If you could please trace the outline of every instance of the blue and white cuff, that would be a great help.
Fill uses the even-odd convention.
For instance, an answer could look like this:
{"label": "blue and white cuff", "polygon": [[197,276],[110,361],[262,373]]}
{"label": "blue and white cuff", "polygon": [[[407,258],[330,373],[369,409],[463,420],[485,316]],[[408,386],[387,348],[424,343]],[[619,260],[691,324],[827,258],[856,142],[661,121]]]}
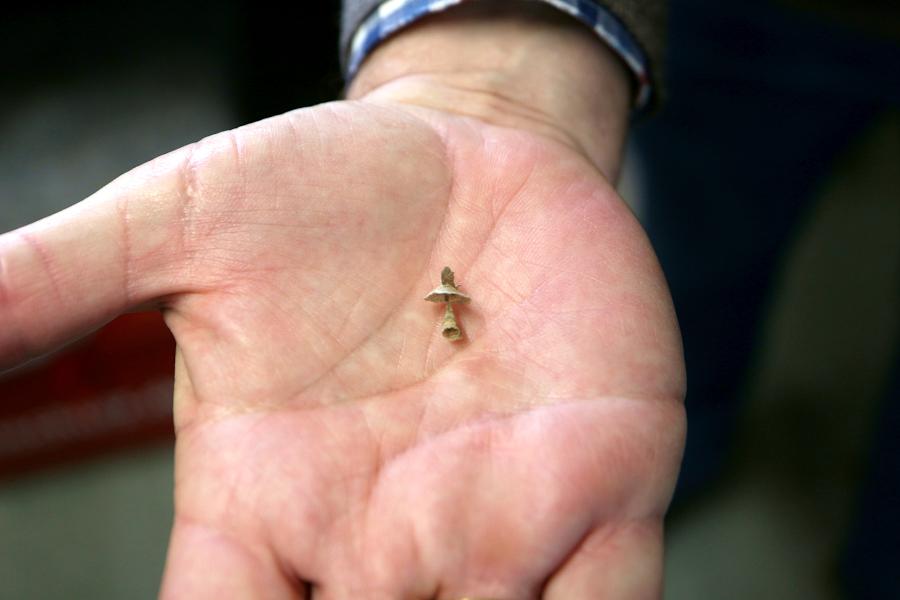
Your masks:
{"label": "blue and white cuff", "polygon": [[[635,108],[639,111],[647,106],[652,93],[646,56],[634,38],[620,21],[608,10],[591,0],[539,0],[573,16],[591,29],[623,60],[635,78],[636,84]],[[363,21],[352,36],[347,61],[347,79],[352,78],[367,55],[384,39],[422,17],[442,11],[450,7],[470,0],[385,0]]]}

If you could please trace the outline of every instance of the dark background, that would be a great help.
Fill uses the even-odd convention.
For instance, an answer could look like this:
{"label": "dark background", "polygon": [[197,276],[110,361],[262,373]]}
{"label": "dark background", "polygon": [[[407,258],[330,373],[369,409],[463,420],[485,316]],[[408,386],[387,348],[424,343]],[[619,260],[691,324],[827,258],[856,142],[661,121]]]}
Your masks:
{"label": "dark background", "polygon": [[170,77],[184,76],[179,67],[181,52],[212,54],[228,80],[227,100],[241,124],[296,108],[335,99],[343,86],[338,63],[338,34],[339,2],[325,0],[313,2],[203,2],[185,3],[166,1],[147,3],[97,2],[18,3],[6,9],[0,28],[0,48],[3,58],[3,87],[18,94],[39,92],[46,88],[107,72],[138,69],[162,56],[170,60]]}

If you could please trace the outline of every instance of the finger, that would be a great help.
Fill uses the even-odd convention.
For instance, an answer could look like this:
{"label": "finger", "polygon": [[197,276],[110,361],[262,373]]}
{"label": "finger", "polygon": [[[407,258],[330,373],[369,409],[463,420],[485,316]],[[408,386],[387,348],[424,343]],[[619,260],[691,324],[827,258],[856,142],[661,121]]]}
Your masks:
{"label": "finger", "polygon": [[262,547],[252,548],[231,536],[196,522],[176,519],[170,544],[160,597],[165,600],[186,599],[196,600],[229,598],[238,599],[298,599],[305,600],[308,596],[305,586],[298,580],[291,580],[280,568],[269,552]]}
{"label": "finger", "polygon": [[99,326],[129,308],[147,303],[178,290],[183,283],[174,260],[183,252],[183,212],[190,195],[191,150],[186,148],[157,159],[120,177],[84,201],[36,223],[0,236],[0,369],[43,353],[64,342]]}
{"label": "finger", "polygon": [[548,600],[586,600],[600,598],[611,600],[648,600],[661,598],[663,565],[662,526],[660,518],[607,526],[594,530],[580,545],[547,584],[542,597]]}

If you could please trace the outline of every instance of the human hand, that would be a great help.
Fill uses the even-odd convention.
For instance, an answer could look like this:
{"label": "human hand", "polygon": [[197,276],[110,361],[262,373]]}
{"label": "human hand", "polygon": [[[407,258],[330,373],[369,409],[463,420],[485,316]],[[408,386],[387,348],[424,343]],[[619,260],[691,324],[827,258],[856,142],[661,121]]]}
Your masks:
{"label": "human hand", "polygon": [[[684,433],[680,344],[668,294],[652,251],[633,217],[585,154],[547,135],[406,104],[387,93],[301,110],[209,138],[131,171],[74,208],[0,238],[0,354],[7,364],[52,347],[132,306],[159,306],[176,339],[176,512],[163,590],[164,597],[465,598],[644,598],[660,592],[663,515],[674,484]],[[439,336],[440,307],[421,300],[449,264],[473,302],[457,312],[466,339],[453,345]]]}

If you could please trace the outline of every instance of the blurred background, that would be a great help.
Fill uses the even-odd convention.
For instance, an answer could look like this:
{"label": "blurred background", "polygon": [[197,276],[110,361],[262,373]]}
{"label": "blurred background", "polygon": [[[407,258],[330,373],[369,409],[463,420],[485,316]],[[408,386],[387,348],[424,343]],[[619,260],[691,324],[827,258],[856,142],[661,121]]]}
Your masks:
{"label": "blurred background", "polygon": [[[864,122],[831,159],[792,228],[766,288],[752,348],[735,379],[735,422],[716,467],[678,503],[668,523],[666,599],[831,599],[859,597],[842,591],[841,567],[861,505],[860,493],[872,472],[871,455],[896,360],[900,323],[900,113],[889,105]],[[54,3],[8,8],[0,25],[0,65],[0,231],[8,231],[77,202],[129,168],[207,135],[294,108],[337,98],[342,87],[337,58],[337,3],[197,2],[188,4],[163,1],[138,6],[109,2]],[[171,340],[157,316],[129,316],[55,355],[0,376],[0,598],[152,598],[157,594],[172,513]],[[639,132],[620,189],[640,215],[652,208],[652,133]],[[717,164],[697,158],[699,176],[717,177]],[[688,358],[690,385],[703,378]],[[678,107],[681,87],[671,86],[672,105]]]}

